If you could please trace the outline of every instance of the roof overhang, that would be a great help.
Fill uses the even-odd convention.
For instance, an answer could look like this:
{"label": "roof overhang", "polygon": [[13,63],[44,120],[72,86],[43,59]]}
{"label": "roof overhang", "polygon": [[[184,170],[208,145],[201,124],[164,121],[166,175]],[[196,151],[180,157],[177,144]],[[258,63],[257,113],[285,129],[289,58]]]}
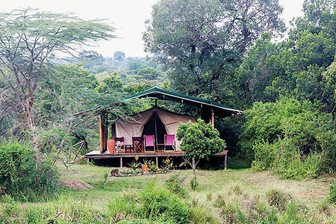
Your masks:
{"label": "roof overhang", "polygon": [[187,104],[201,108],[208,109],[212,110],[216,115],[225,117],[226,116],[234,115],[243,113],[243,111],[226,107],[220,104],[214,103],[209,100],[197,97],[194,97],[164,89],[162,89],[158,87],[153,87],[153,88],[143,91],[128,97],[126,99],[144,98],[151,97],[156,98],[162,100],[168,100]]}

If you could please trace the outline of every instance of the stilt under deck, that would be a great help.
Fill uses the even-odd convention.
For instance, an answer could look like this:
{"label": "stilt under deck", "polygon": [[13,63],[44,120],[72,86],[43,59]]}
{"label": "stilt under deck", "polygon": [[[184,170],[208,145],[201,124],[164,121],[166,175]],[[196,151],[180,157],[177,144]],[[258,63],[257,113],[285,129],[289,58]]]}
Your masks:
{"label": "stilt under deck", "polygon": [[[124,153],[126,152],[120,153],[115,153],[111,154],[106,152],[104,153],[100,153],[100,151],[94,151],[87,153],[84,158],[98,160],[118,158],[120,159],[120,165],[122,168],[123,164],[123,158],[136,158],[134,157],[143,158],[155,158],[155,160],[158,165],[158,158],[166,157],[175,158],[180,158],[185,156],[185,153],[182,151],[157,151],[153,152],[133,153]],[[224,150],[223,152],[215,154],[214,156],[217,157],[224,157],[224,161],[223,161],[225,171],[227,168],[227,156],[228,150]]]}
{"label": "stilt under deck", "polygon": [[124,158],[137,157],[141,158],[144,157],[148,158],[153,157],[182,157],[186,154],[184,152],[180,151],[174,151],[170,152],[164,151],[149,152],[139,153],[115,153],[111,154],[107,153],[101,153],[98,151],[93,151],[88,153],[84,156],[87,158],[96,159],[118,158]]}

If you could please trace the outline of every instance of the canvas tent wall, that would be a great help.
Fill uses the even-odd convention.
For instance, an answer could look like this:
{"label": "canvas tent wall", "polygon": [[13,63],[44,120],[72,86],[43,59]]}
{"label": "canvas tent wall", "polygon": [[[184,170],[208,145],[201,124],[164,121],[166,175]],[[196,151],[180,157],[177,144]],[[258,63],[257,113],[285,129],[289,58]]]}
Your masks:
{"label": "canvas tent wall", "polygon": [[[150,109],[133,116],[126,120],[119,119],[115,121],[115,131],[116,137],[124,137],[125,141],[125,144],[132,144],[132,137],[142,137],[143,135],[144,129],[147,123],[152,119],[160,119],[162,125],[163,124],[166,134],[176,134],[178,128],[181,123],[187,123],[188,121],[195,122],[196,118],[190,116],[186,116],[171,112],[158,107],[154,107]],[[176,141],[177,149],[179,149],[180,142]],[[162,131],[159,131],[158,135],[163,135]],[[162,136],[156,136],[162,139]]]}

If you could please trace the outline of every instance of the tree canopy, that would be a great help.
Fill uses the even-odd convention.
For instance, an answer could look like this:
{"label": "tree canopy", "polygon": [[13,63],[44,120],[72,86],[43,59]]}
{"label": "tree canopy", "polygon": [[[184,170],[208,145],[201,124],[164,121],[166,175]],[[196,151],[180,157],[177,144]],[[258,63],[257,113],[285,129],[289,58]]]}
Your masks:
{"label": "tree canopy", "polygon": [[209,95],[209,98],[219,101],[234,97],[233,89],[235,80],[232,74],[242,58],[243,54],[251,47],[256,39],[264,32],[270,32],[272,36],[279,34],[284,30],[284,24],[279,17],[282,11],[277,0],[267,1],[261,1],[257,0],[249,1],[237,1],[199,0],[195,1],[173,0],[175,1],[161,0],[153,8],[152,15],[152,19],[147,22],[147,28],[143,38],[145,42],[146,51],[154,55],[154,57],[169,68],[174,88],[193,95]]}
{"label": "tree canopy", "polygon": [[37,96],[37,92],[41,89],[42,84],[50,74],[51,67],[53,60],[63,54],[72,54],[81,47],[91,41],[106,40],[114,37],[114,28],[100,21],[94,20],[84,20],[68,14],[54,13],[50,13],[32,9],[26,9],[22,10],[15,10],[8,13],[0,13],[0,26],[1,30],[0,39],[0,66],[1,76],[3,84],[1,88],[1,117],[7,116],[10,113],[23,123],[21,127],[19,122],[18,124],[23,131],[32,131],[35,126],[36,112],[34,107]]}

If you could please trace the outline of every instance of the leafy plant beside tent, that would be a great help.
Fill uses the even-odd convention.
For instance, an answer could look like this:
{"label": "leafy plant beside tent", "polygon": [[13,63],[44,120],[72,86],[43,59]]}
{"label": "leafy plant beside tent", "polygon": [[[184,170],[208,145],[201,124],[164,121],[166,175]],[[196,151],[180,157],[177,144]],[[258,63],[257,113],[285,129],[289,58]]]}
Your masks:
{"label": "leafy plant beside tent", "polygon": [[208,158],[213,155],[222,151],[225,149],[226,145],[225,140],[221,139],[218,130],[211,127],[211,125],[206,123],[202,120],[198,118],[197,122],[193,123],[190,122],[185,124],[180,125],[177,132],[177,136],[178,140],[182,140],[181,146],[181,150],[185,152],[187,158],[186,161],[193,169],[193,190],[195,190],[196,182],[196,169],[197,165],[201,159]]}

